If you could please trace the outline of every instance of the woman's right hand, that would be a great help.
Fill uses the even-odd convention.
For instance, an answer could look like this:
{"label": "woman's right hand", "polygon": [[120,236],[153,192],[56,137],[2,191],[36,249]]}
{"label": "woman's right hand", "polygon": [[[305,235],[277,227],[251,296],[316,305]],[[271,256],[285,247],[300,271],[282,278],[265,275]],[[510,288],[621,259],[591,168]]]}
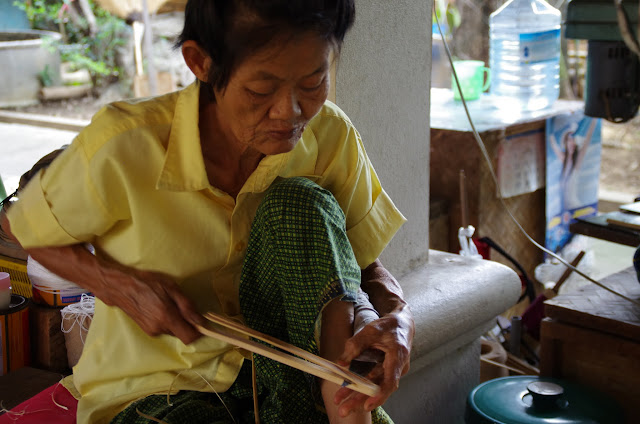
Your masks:
{"label": "woman's right hand", "polygon": [[174,280],[170,277],[162,273],[132,269],[118,265],[110,267],[101,264],[100,286],[93,289],[89,288],[105,304],[118,307],[137,323],[144,332],[151,336],[166,334],[177,336],[184,344],[189,344],[201,336],[195,326],[200,325],[205,325],[205,320],[196,310],[192,302],[183,294]]}

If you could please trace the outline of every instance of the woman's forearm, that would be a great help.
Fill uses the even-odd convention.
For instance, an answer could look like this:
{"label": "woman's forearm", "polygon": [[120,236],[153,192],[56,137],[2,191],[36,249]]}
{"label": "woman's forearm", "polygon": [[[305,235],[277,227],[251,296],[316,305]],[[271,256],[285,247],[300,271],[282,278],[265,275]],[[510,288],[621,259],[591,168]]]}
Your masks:
{"label": "woman's forearm", "polygon": [[352,393],[348,388],[342,388],[336,394],[334,401],[340,405],[339,410],[341,417],[352,411],[363,409],[368,411],[383,404],[390,395],[398,388],[400,377],[408,372],[410,360],[410,353],[415,330],[414,320],[409,307],[403,296],[402,289],[393,276],[377,260],[362,271],[361,287],[369,296],[370,301],[380,314],[380,318],[367,324],[364,328],[345,343],[345,351],[338,361],[342,365],[347,366],[367,349],[374,349],[384,352],[384,361],[376,366],[367,376],[379,385],[380,391],[376,396],[368,397],[364,395]]}
{"label": "woman's forearm", "polygon": [[[324,309],[322,313],[322,322],[319,348],[321,356],[331,361],[335,361],[343,354],[345,343],[353,334],[354,308],[353,303],[340,300],[336,298],[329,303]],[[326,410],[330,424],[369,424],[371,421],[371,414],[362,410],[355,411],[347,416],[340,416],[339,411],[339,406],[334,402],[335,396],[341,386],[335,383],[325,380],[320,380],[320,387]]]}
{"label": "woman's forearm", "polygon": [[398,282],[388,270],[383,266],[379,260],[376,261],[363,270],[361,276],[361,287],[369,296],[371,302],[381,316],[391,313],[398,312],[408,312],[409,308],[403,297],[403,292]]}
{"label": "woman's forearm", "polygon": [[[94,255],[81,244],[67,246],[34,248],[25,249],[36,261],[55,274],[90,291],[105,304],[118,307],[137,323],[149,336],[168,334],[179,337],[186,345],[201,336],[196,329],[196,325],[204,325],[205,320],[195,309],[194,305],[180,290],[178,286],[172,278],[162,273],[135,269]],[[11,232],[9,220],[2,214],[2,230],[11,238],[15,239]]]}
{"label": "woman's forearm", "polygon": [[[102,268],[106,265],[90,252],[81,244],[66,246],[24,249],[29,255],[49,271],[90,291],[97,295],[103,291],[102,287],[104,280],[96,277],[106,274]],[[18,243],[20,243],[11,232],[10,224],[5,214],[2,214],[2,230],[8,237]]]}

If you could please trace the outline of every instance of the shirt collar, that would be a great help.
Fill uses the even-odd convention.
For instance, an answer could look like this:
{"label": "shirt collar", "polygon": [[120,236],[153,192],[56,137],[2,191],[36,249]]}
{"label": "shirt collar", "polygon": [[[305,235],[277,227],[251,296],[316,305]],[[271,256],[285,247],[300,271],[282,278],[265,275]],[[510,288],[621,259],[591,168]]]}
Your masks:
{"label": "shirt collar", "polygon": [[176,191],[197,191],[208,188],[209,184],[202,154],[198,124],[199,116],[199,85],[196,81],[179,93],[176,103],[164,164],[156,185],[156,189],[164,189]]}
{"label": "shirt collar", "polygon": [[[177,191],[197,191],[210,188],[202,154],[200,136],[198,124],[199,112],[199,85],[197,81],[180,92],[177,99],[163,168],[157,181],[156,188]],[[295,148],[290,152],[263,158],[258,167],[250,177],[241,192],[261,192],[266,190],[277,177],[288,177],[296,175],[304,175],[314,179],[318,177],[313,174],[317,156],[317,142],[311,130],[307,128]]]}

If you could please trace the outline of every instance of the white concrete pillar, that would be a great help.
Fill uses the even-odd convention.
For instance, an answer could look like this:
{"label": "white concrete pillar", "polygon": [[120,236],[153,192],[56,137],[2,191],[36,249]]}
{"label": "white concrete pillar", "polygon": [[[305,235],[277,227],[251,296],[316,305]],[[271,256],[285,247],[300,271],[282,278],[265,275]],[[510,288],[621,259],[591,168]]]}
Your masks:
{"label": "white concrete pillar", "polygon": [[429,157],[429,99],[431,56],[431,20],[432,0],[356,0],[356,25],[347,35],[337,67],[335,101],[345,111],[361,134],[368,153],[385,189],[408,220],[385,251],[381,260],[397,277],[426,262],[428,253]]}

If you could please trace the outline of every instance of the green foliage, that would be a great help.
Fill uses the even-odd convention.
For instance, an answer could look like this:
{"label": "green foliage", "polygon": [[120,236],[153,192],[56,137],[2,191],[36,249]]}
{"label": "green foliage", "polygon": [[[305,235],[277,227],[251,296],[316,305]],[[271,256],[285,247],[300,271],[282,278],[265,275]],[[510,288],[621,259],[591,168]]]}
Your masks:
{"label": "green foliage", "polygon": [[15,1],[14,5],[25,11],[33,29],[57,31],[57,26],[53,20],[48,18],[51,16],[55,16],[60,7],[56,5],[48,4],[43,0],[34,0],[30,1]]}
{"label": "green foliage", "polygon": [[48,87],[54,84],[51,76],[51,72],[49,68],[49,65],[47,64],[44,69],[40,72],[38,74],[39,80],[40,78],[41,83],[44,87]]}
{"label": "green foliage", "polygon": [[[436,16],[445,35],[450,34],[461,24],[461,17],[459,11],[454,2],[454,0],[435,0],[434,5],[434,12],[432,15],[432,23],[436,24]],[[444,16],[446,18],[446,22],[442,20]]]}
{"label": "green foliage", "polygon": [[33,29],[55,31],[63,34],[64,42],[56,46],[60,51],[62,60],[73,64],[76,69],[84,68],[89,71],[95,84],[100,85],[112,80],[117,79],[120,73],[116,60],[116,48],[126,44],[126,22],[96,6],[92,0],[88,0],[95,16],[98,32],[92,35],[88,21],[74,5],[71,0],[31,0],[29,1],[15,1],[14,4],[25,11]]}

